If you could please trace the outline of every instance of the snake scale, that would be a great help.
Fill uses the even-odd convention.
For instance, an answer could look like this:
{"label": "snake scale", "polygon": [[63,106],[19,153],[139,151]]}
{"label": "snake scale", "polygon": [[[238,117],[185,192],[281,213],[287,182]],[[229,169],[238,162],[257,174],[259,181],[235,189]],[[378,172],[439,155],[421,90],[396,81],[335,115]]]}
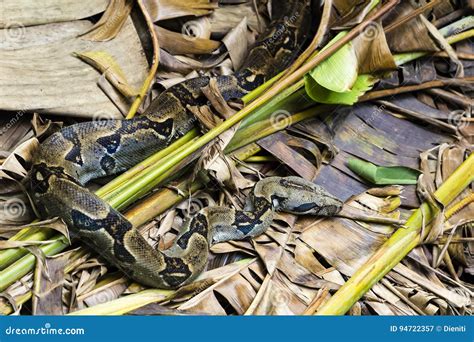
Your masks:
{"label": "snake scale", "polygon": [[[154,250],[125,217],[87,189],[84,185],[90,180],[123,172],[186,133],[195,125],[195,119],[187,107],[205,105],[208,101],[201,91],[210,81],[210,77],[198,77],[173,86],[158,96],[145,111],[143,115],[127,120],[110,120],[87,122],[71,125],[52,135],[42,143],[30,173],[30,183],[34,200],[40,214],[45,217],[60,217],[81,240],[131,278],[145,285],[158,288],[176,288],[189,283],[204,270],[208,258],[209,247],[212,243],[255,236],[264,232],[271,223],[276,209],[299,214],[333,215],[341,208],[341,202],[319,187],[298,177],[270,177],[257,182],[251,194],[248,206],[241,211],[223,207],[212,207],[204,209],[186,223],[173,245],[165,251]],[[272,77],[289,65],[301,47],[310,29],[310,0],[272,0],[272,22],[250,51],[246,62],[235,74],[216,77],[218,87],[225,100],[240,98]]]}

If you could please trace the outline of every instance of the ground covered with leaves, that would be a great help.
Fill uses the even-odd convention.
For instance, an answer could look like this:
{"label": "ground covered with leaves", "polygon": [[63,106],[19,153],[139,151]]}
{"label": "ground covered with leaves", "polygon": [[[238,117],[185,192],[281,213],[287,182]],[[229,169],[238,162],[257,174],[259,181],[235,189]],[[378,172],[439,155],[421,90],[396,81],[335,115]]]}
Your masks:
{"label": "ground covered with leaves", "polygon": [[0,23],[0,314],[16,314],[277,315],[348,314],[355,315],[471,315],[473,307],[474,243],[473,144],[474,24],[473,1],[344,1],[336,0],[314,1],[312,37],[293,66],[243,99],[226,103],[212,82],[206,92],[210,105],[191,109],[201,124],[171,146],[115,179],[101,179],[87,186],[123,213],[152,244],[163,250],[172,244],[185,220],[206,206],[222,205],[242,208],[253,184],[266,175],[296,175],[315,182],[345,202],[342,213],[334,218],[300,217],[282,213],[265,234],[251,240],[215,244],[206,270],[194,283],[176,291],[148,289],[134,283],[80,243],[61,220],[38,221],[24,182],[39,144],[62,127],[84,121],[129,118],[140,114],[159,93],[186,79],[207,75],[213,77],[232,73],[242,65],[248,51],[268,23],[272,1],[120,0],[52,0],[53,7],[42,2],[3,0]]}

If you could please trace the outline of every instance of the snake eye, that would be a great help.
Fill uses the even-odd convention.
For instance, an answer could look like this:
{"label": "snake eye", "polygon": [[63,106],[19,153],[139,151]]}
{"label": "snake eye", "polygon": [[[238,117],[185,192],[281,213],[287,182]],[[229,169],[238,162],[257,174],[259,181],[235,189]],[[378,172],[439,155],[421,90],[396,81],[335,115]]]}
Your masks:
{"label": "snake eye", "polygon": [[33,167],[32,171],[31,180],[31,187],[34,193],[46,193],[49,187],[49,184],[48,180],[51,174],[51,173],[46,170],[40,166],[36,167]]}
{"label": "snake eye", "polygon": [[274,208],[278,208],[284,203],[287,198],[282,196],[276,195],[272,195],[271,198],[272,204]]}

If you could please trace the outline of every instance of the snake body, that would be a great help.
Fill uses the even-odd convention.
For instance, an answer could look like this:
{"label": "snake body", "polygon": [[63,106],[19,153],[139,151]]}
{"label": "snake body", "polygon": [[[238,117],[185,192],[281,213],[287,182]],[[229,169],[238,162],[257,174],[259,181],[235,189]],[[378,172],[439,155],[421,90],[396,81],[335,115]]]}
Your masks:
{"label": "snake body", "polygon": [[[332,215],[340,209],[341,203],[320,187],[296,177],[279,178],[272,177],[259,181],[253,189],[247,210],[240,211],[221,207],[211,207],[201,211],[187,223],[171,248],[161,251],[152,248],[126,218],[86,188],[84,184],[95,178],[112,175],[126,170],[167,145],[190,130],[195,125],[195,119],[187,107],[205,105],[208,101],[200,90],[211,82],[209,77],[199,77],[176,85],[159,95],[141,116],[127,120],[92,121],[69,126],[52,135],[42,143],[30,173],[30,183],[34,200],[43,217],[61,217],[71,230],[85,243],[131,278],[145,285],[158,288],[175,288],[190,283],[206,266],[210,244],[231,239],[242,239],[260,234],[270,225],[276,210],[283,210],[299,214]],[[224,99],[240,98],[278,73],[292,61],[305,39],[310,26],[310,0],[273,0],[273,22],[250,51],[246,62],[241,69],[232,75],[216,77],[217,85]]]}

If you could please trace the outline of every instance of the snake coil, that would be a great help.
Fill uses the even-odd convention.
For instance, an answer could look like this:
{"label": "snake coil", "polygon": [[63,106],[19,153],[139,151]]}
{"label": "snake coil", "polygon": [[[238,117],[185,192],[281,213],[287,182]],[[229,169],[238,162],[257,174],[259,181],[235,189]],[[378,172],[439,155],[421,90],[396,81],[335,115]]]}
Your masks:
{"label": "snake coil", "polygon": [[[220,207],[213,207],[202,210],[187,223],[171,248],[161,251],[153,249],[126,218],[87,189],[84,185],[90,180],[123,172],[188,132],[195,125],[195,119],[187,107],[204,105],[208,102],[201,89],[209,84],[209,77],[200,77],[177,84],[158,96],[141,116],[127,120],[109,120],[101,122],[87,122],[69,126],[54,134],[41,144],[39,153],[35,157],[30,175],[30,180],[33,197],[42,216],[62,218],[73,232],[80,236],[81,240],[131,278],[145,285],[160,288],[176,288],[190,282],[204,269],[208,257],[210,244],[231,239],[241,239],[261,234],[271,224],[275,210],[283,210],[299,214],[332,215],[340,209],[341,203],[323,189],[298,177],[271,177],[258,182],[252,191],[249,209],[242,211]],[[291,63],[305,39],[310,26],[310,0],[273,0],[273,22],[250,51],[246,63],[234,75],[216,77],[218,87],[225,100],[240,98],[278,73]]]}

